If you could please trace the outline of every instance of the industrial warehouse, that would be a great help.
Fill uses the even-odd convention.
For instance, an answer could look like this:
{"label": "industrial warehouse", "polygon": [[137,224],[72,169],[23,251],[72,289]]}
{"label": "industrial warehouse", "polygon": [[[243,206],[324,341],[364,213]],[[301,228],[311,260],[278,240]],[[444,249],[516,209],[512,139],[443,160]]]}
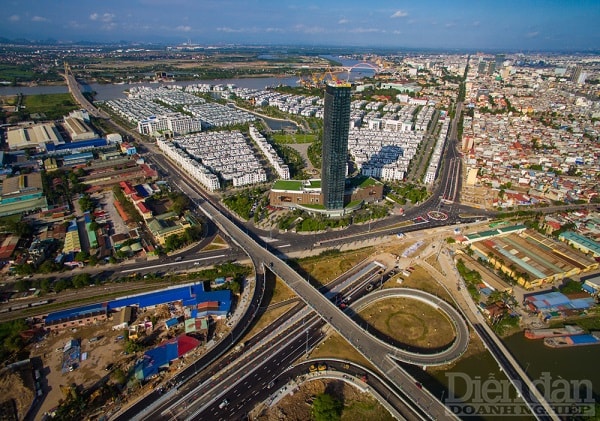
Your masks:
{"label": "industrial warehouse", "polygon": [[564,243],[552,240],[522,225],[514,225],[480,232],[464,236],[459,240],[464,244],[469,244],[473,252],[474,256],[488,262],[505,274],[509,275],[522,286],[529,290],[550,283],[591,271],[598,268],[600,263],[593,258]]}
{"label": "industrial warehouse", "polygon": [[[203,283],[193,283],[182,286],[174,287],[143,294],[136,295],[119,298],[111,301],[84,306],[51,313],[43,318],[43,327],[50,330],[59,330],[98,323],[107,319],[111,314],[127,307],[135,307],[140,310],[154,308],[159,305],[180,302],[184,308],[190,309],[190,318],[203,317],[213,317],[217,319],[225,318],[231,309],[231,291],[226,289],[217,291],[204,291]],[[205,303],[219,303],[207,308]]]}

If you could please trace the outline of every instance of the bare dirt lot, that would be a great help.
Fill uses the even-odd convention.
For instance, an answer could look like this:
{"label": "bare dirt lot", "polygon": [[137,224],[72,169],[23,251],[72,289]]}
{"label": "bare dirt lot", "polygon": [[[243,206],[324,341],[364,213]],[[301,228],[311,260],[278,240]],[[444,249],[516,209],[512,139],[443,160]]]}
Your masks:
{"label": "bare dirt lot", "polygon": [[[124,367],[132,364],[131,357],[123,355],[123,341],[116,341],[117,336],[121,335],[122,331],[112,331],[109,322],[95,326],[89,326],[78,328],[74,331],[68,330],[55,334],[50,334],[43,340],[34,345],[31,354],[31,358],[39,357],[42,361],[44,366],[42,371],[43,396],[42,401],[35,419],[41,419],[44,413],[57,406],[59,402],[64,396],[59,386],[68,386],[72,384],[81,385],[85,388],[90,387],[105,377],[111,374],[104,369],[108,364],[113,363],[115,367],[120,366]],[[63,354],[62,350],[66,342],[72,339],[79,339],[81,344],[81,354],[87,353],[87,359],[78,363],[78,367],[72,371],[62,372],[62,360]],[[89,339],[95,337],[102,337],[97,341],[90,344]]]}
{"label": "bare dirt lot", "polygon": [[[28,369],[24,371],[3,372],[0,378],[0,392],[3,405],[0,409],[0,413],[12,411],[13,408],[5,408],[4,405],[12,406],[13,401],[19,419],[23,419],[27,412],[34,396],[31,373]],[[0,417],[2,419],[6,418]]]}
{"label": "bare dirt lot", "polygon": [[301,384],[297,392],[284,398],[275,406],[269,409],[257,419],[261,421],[303,421],[312,419],[311,412],[311,404],[314,397],[322,393],[326,392],[342,402],[344,406],[341,419],[346,421],[365,420],[376,421],[393,420],[392,416],[372,397],[367,393],[363,393],[359,390],[341,381],[329,380],[315,380]]}

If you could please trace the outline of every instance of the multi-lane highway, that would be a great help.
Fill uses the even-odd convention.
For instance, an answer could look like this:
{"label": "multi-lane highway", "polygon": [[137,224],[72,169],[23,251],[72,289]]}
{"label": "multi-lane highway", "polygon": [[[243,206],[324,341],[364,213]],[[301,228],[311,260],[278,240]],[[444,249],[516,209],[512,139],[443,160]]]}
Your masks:
{"label": "multi-lane highway", "polygon": [[[389,348],[372,335],[365,331],[320,292],[313,287],[288,265],[269,250],[267,243],[259,244],[229,219],[223,215],[209,202],[205,201],[198,204],[205,214],[233,239],[232,240],[256,259],[261,260],[268,269],[276,274],[325,321],[351,344],[389,379],[392,381],[414,400],[419,402],[419,406],[427,411],[436,418],[444,418],[448,416],[446,408],[433,396],[423,389],[416,386],[414,382],[394,361],[389,355]],[[447,363],[452,359],[441,359],[434,355],[403,355],[402,359],[409,363],[425,365],[437,365]],[[457,358],[463,351],[452,354],[450,358]]]}
{"label": "multi-lane highway", "polygon": [[[457,339],[453,344],[457,344],[450,352],[441,356],[434,354],[407,354],[394,350],[390,356],[389,346],[365,331],[321,293],[314,288],[282,260],[278,256],[275,249],[271,250],[267,242],[262,240],[259,235],[249,232],[247,227],[239,226],[227,213],[197,193],[192,198],[209,219],[215,223],[232,241],[249,255],[257,267],[263,265],[283,279],[292,290],[330,326],[342,336],[378,369],[391,382],[417,405],[415,412],[423,411],[431,418],[441,419],[452,416],[439,400],[417,385],[411,377],[401,369],[394,359],[397,358],[410,363],[422,365],[433,365],[446,363],[460,355],[464,349],[459,345],[465,337],[461,329],[457,329]],[[457,157],[449,155],[456,154],[456,120],[452,126],[449,143],[445,146],[453,152],[444,154],[445,160],[443,179],[460,174],[459,163],[450,160]],[[423,206],[433,209],[441,207],[442,191],[456,200],[460,186],[460,180],[456,183],[443,186],[437,185],[431,198]],[[445,221],[427,221],[423,226],[405,228],[395,231],[406,231],[429,228],[456,222],[463,207],[454,203],[450,208],[445,209],[451,216]],[[234,329],[242,333],[246,325],[254,316],[260,301],[254,297],[249,311]],[[363,234],[365,238],[376,237],[386,233],[386,225],[396,222],[393,218],[373,224],[373,233]],[[179,381],[189,378],[203,368],[194,365],[189,371],[178,376]],[[404,218],[409,218],[423,213],[428,209],[416,208],[408,211]],[[167,170],[185,176],[167,163]],[[336,237],[329,239],[327,233],[324,239],[331,241],[330,245],[335,245]],[[302,247],[307,241],[296,241],[295,248]],[[211,404],[227,408],[230,404],[224,405],[216,401]],[[453,321],[457,327],[463,320],[453,318]],[[247,403],[243,402],[237,405],[238,411]],[[460,103],[457,108],[457,117],[460,117]],[[477,210],[480,216],[485,216],[484,212]],[[232,332],[232,343],[236,338]],[[224,348],[228,346],[221,343]]]}
{"label": "multi-lane highway", "polygon": [[[204,369],[184,384],[168,391],[150,402],[146,400],[139,402],[124,415],[135,414],[132,419],[196,419],[209,417],[213,419],[242,419],[247,411],[251,410],[256,402],[264,399],[267,392],[276,384],[286,383],[281,380],[284,375],[289,379],[306,372],[308,367],[287,366],[306,354],[322,340],[326,323],[308,308],[296,311],[297,306],[273,323],[276,328],[262,331],[243,344],[218,363]],[[364,281],[369,279],[370,268],[374,266],[380,269],[380,264],[366,264],[362,270],[352,270],[327,288],[322,288],[322,293],[339,295],[343,298],[353,295],[358,298],[369,292]],[[416,419],[427,419],[426,414],[412,404],[405,394],[391,384],[381,382],[379,399],[387,398],[382,402],[397,418]],[[435,297],[425,295],[423,299],[435,301]],[[357,300],[352,306],[362,306],[361,301]],[[175,382],[184,380],[179,375]],[[344,368],[350,368],[350,364],[344,364]],[[416,291],[416,296],[420,296],[420,291]],[[367,370],[361,368],[362,375]],[[351,280],[349,284],[344,278]]]}

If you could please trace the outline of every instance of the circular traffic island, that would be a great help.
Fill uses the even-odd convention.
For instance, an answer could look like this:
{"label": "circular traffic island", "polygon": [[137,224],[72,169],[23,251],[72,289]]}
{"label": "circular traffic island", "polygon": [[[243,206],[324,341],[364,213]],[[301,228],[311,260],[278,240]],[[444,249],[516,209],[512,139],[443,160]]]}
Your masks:
{"label": "circular traffic island", "polygon": [[444,221],[448,219],[448,215],[446,213],[438,211],[429,211],[427,214],[428,218],[432,220],[440,221]]}
{"label": "circular traffic island", "polygon": [[445,314],[429,304],[415,299],[400,297],[382,299],[362,309],[354,318],[357,323],[373,335],[393,346],[413,352],[425,354],[439,352],[451,346],[455,339],[456,333],[453,325]]}

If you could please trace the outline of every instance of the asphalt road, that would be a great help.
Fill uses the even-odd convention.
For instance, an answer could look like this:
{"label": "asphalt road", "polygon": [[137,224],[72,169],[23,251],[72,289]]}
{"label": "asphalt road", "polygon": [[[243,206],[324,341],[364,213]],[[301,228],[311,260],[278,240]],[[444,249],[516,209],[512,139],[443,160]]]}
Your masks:
{"label": "asphalt road", "polygon": [[[375,291],[361,298],[353,303],[345,312],[349,317],[353,317],[363,308],[367,306],[374,305],[378,301],[394,297],[408,298],[417,300],[425,303],[435,308],[444,314],[453,325],[455,332],[455,339],[449,347],[443,350],[425,354],[413,352],[398,348],[381,341],[382,345],[387,348],[386,352],[397,360],[423,366],[449,362],[454,360],[461,356],[467,349],[469,341],[469,331],[467,325],[458,311],[451,305],[438,297],[423,291],[409,288],[390,288],[376,291]],[[424,361],[423,356],[429,357]]]}
{"label": "asphalt road", "polygon": [[[263,264],[279,275],[306,303],[317,311],[321,317],[343,336],[391,380],[423,408],[427,408],[428,414],[433,417],[440,418],[448,416],[445,409],[434,397],[417,387],[411,379],[388,357],[385,349],[367,333],[360,328],[320,293],[313,288],[283,261],[277,257],[281,253],[261,238],[264,233],[256,230],[252,231],[235,220],[214,200],[215,205],[209,203],[197,193],[194,199],[210,220],[215,222],[223,232],[227,233],[231,239],[251,256],[257,267]],[[460,216],[466,213],[483,217],[490,216],[495,213],[463,206],[455,203],[448,207],[440,202],[440,192],[450,193],[454,199],[460,187],[459,180],[449,192],[437,184],[432,195],[422,206],[407,210],[405,217],[393,217],[372,223],[373,232],[364,233],[365,227],[349,227],[347,234],[365,238],[373,238],[393,232],[387,226],[396,222],[425,214],[429,210],[439,210],[442,206],[449,217],[446,221],[428,221],[421,225],[393,230],[397,232],[417,230],[450,224],[466,220]],[[453,152],[445,153],[442,180],[452,174],[460,174],[456,167],[456,163],[450,161],[455,153],[456,120],[452,126],[450,140],[446,147]],[[290,249],[313,248],[317,236],[308,236],[304,239],[289,235],[294,240],[290,244]],[[407,357],[411,363],[439,364],[435,357],[427,357],[419,356],[415,361],[414,356]],[[330,240],[329,246],[335,246],[338,239],[337,234],[329,233],[319,236],[319,240]],[[167,162],[166,173],[181,174]],[[457,116],[460,115],[460,103],[457,108]],[[196,184],[190,180],[191,186]],[[182,173],[182,179],[187,178]]]}
{"label": "asphalt road", "polygon": [[[198,204],[204,213],[235,241],[241,247],[279,276],[283,281],[330,325],[376,367],[423,408],[436,417],[443,418],[448,416],[446,409],[437,399],[426,391],[418,387],[394,361],[388,357],[388,348],[370,334],[366,332],[283,261],[269,251],[268,243],[259,244],[227,217],[220,214],[209,202],[205,201]],[[406,362],[424,365],[434,365],[443,364],[450,361],[442,361],[435,356],[421,355],[416,358],[406,358]],[[456,358],[461,354],[457,353]]]}

